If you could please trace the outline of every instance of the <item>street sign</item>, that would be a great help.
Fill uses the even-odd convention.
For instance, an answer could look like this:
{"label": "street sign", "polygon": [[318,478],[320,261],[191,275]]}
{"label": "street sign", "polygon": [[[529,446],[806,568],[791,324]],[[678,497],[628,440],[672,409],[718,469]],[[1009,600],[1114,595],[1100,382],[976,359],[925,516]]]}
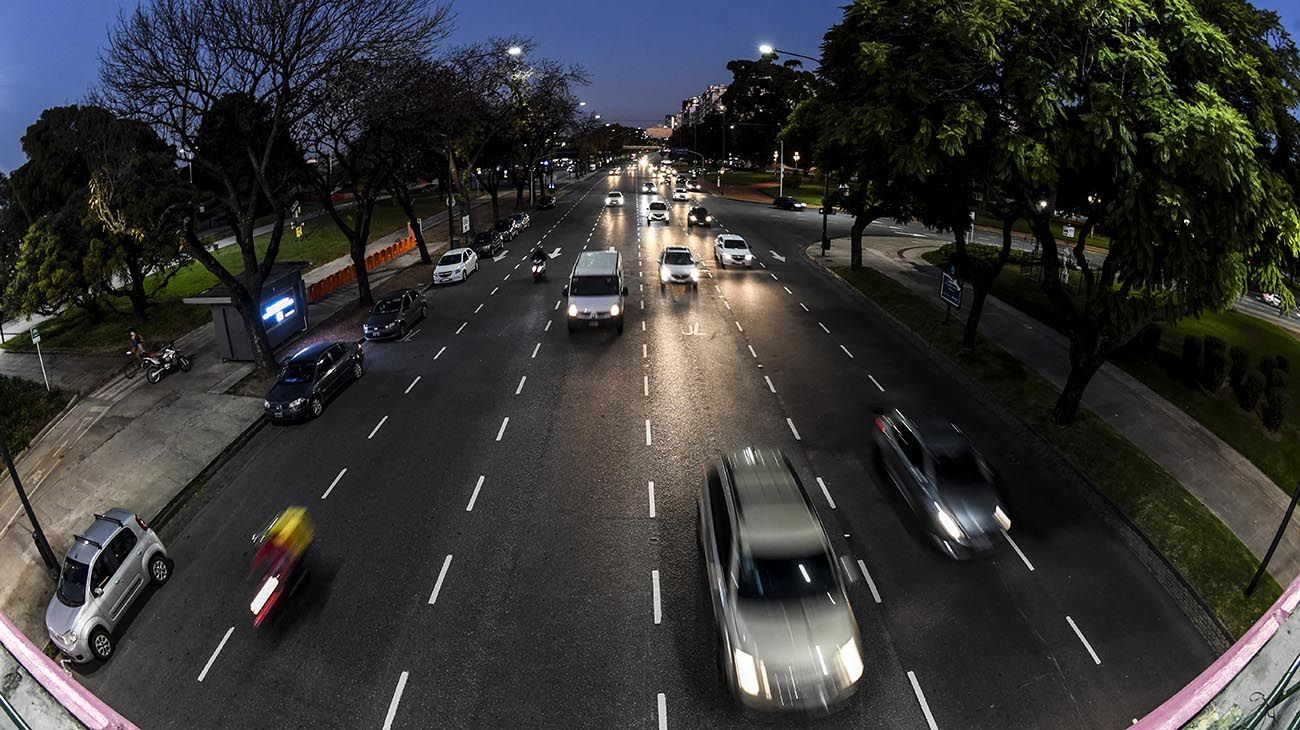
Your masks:
{"label": "street sign", "polygon": [[1075,238],[1075,227],[1070,225],[1064,225],[1062,231],[1064,237],[1069,238]]}
{"label": "street sign", "polygon": [[963,288],[961,283],[955,276],[955,268],[950,265],[948,270],[943,271],[940,294],[941,300],[954,307],[960,309],[962,293]]}
{"label": "street sign", "polygon": [[470,232],[470,215],[462,215],[461,221],[462,233],[466,234]]}
{"label": "street sign", "polygon": [[36,327],[32,327],[30,331],[30,337],[33,344],[39,344],[41,341],[41,336],[38,329]]}

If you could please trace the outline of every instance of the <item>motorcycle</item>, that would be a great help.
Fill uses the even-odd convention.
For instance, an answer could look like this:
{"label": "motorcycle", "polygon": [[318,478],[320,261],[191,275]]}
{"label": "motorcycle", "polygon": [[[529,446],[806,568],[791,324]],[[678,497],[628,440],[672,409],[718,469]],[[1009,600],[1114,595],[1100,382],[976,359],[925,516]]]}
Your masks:
{"label": "motorcycle", "polygon": [[193,363],[185,356],[179,352],[174,343],[169,343],[159,352],[143,356],[146,369],[146,377],[149,383],[154,384],[158,383],[164,375],[178,368],[183,372],[189,372]]}
{"label": "motorcycle", "polygon": [[257,627],[272,618],[308,578],[307,558],[308,546],[295,550],[290,550],[281,545],[268,543],[268,536],[271,526],[253,536],[253,543],[258,546],[250,571],[259,574],[258,587],[249,605],[253,625]]}
{"label": "motorcycle", "polygon": [[532,269],[533,281],[536,282],[543,280],[545,276],[546,265],[545,261],[534,261]]}

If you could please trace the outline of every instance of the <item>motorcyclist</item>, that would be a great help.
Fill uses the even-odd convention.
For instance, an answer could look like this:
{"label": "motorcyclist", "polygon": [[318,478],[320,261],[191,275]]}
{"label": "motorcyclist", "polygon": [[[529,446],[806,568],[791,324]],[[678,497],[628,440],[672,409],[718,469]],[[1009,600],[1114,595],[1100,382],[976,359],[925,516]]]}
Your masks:
{"label": "motorcyclist", "polygon": [[542,244],[539,242],[533,250],[531,256],[533,263],[544,263],[549,259],[549,255],[546,252]]}
{"label": "motorcyclist", "polygon": [[[283,587],[286,594],[292,591],[305,575],[305,555],[314,538],[314,527],[304,507],[291,506],[282,511],[257,538],[259,546],[252,560],[251,573],[261,573],[260,584],[273,577]],[[261,620],[261,607],[254,610],[258,616],[257,621]]]}

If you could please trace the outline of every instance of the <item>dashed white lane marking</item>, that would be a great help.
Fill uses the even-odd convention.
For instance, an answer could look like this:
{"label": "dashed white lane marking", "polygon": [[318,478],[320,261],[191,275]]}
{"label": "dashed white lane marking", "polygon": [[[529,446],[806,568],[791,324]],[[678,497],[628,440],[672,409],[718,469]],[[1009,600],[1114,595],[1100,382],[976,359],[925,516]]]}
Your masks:
{"label": "dashed white lane marking", "polygon": [[489,295],[490,296],[494,295],[499,290],[499,286],[493,288]]}
{"label": "dashed white lane marking", "polygon": [[507,280],[510,278],[511,274],[506,274],[504,278],[503,277],[503,281]]}
{"label": "dashed white lane marking", "polygon": [[806,313],[810,311],[809,309],[804,303],[800,302],[800,305]]}
{"label": "dashed white lane marking", "polygon": [[552,325],[552,321],[548,320],[544,328],[544,331],[549,331],[550,326]]}
{"label": "dashed white lane marking", "polygon": [[476,314],[480,312],[484,305],[483,303],[480,303],[476,308],[473,313]]}
{"label": "dashed white lane marking", "polygon": [[659,573],[657,569],[652,571],[653,616],[655,625],[660,625],[662,618]]}
{"label": "dashed white lane marking", "polygon": [[649,518],[655,518],[656,514],[654,481],[648,481]]}
{"label": "dashed white lane marking", "polygon": [[666,730],[668,729],[665,693],[658,693],[657,696],[658,722],[658,730]]}
{"label": "dashed white lane marking", "polygon": [[485,475],[480,475],[467,505],[466,510],[468,512],[472,511],[477,498],[485,481]]}
{"label": "dashed white lane marking", "polygon": [[641,323],[641,328],[643,332],[646,331],[646,324],[644,320]]}
{"label": "dashed white lane marking", "polygon": [[445,351],[447,349],[446,346],[443,346],[434,357],[434,360],[438,359]]}
{"label": "dashed white lane marking", "polygon": [[468,322],[464,322],[455,332],[456,335],[459,335],[463,329],[467,326]]}
{"label": "dashed white lane marking", "polygon": [[882,601],[881,596],[876,585],[869,572],[865,563],[862,559],[858,559],[857,563],[872,595],[874,601],[879,605]]}
{"label": "dashed white lane marking", "polygon": [[825,483],[821,477],[817,477],[816,480],[821,489],[828,504],[832,510],[838,509]]}
{"label": "dashed white lane marking", "polygon": [[743,333],[744,332],[743,328],[739,322],[735,320],[735,324],[738,330]]}
{"label": "dashed white lane marking", "polygon": [[1075,622],[1068,614],[1066,619],[1072,629],[1084,646],[1096,665],[1100,665],[1102,662]]}
{"label": "dashed white lane marking", "polygon": [[923,692],[914,673],[909,670],[907,675],[911,684],[928,726],[930,730],[937,730],[937,726],[934,719]]}
{"label": "dashed white lane marking", "polygon": [[1004,530],[1003,532],[1004,536],[1027,567],[1029,571],[1033,572],[1035,569],[1033,565],[1019,547],[1009,534],[1009,533]]}
{"label": "dashed white lane marking", "polygon": [[640,308],[643,312],[644,311],[645,307],[645,302],[642,298],[642,300],[640,300]]}
{"label": "dashed white lane marking", "polygon": [[385,414],[372,430],[367,438],[371,440],[389,418]]}
{"label": "dashed white lane marking", "polygon": [[652,442],[651,433],[651,428],[650,419],[645,419],[645,440],[646,446],[651,446]]}
{"label": "dashed white lane marking", "polygon": [[428,605],[434,605],[440,592],[442,586],[452,560],[452,555],[448,554],[445,559],[432,592],[428,600]]}
{"label": "dashed white lane marking", "polygon": [[757,355],[752,345],[747,345],[748,348],[753,358],[757,358]]}
{"label": "dashed white lane marking", "polygon": [[819,327],[821,327],[826,334],[830,334],[830,333],[829,329],[823,324],[824,323],[818,322]]}
{"label": "dashed white lane marking", "polygon": [[346,467],[340,471],[319,499],[326,499],[348,471]]}
{"label": "dashed white lane marking", "polygon": [[792,433],[796,441],[801,441],[801,437],[794,424],[791,418],[787,417],[786,420],[790,430]]}
{"label": "dashed white lane marking", "polygon": [[765,263],[764,263],[760,261],[760,266],[761,266],[765,269],[767,269],[768,268]]}
{"label": "dashed white lane marking", "polygon": [[643,393],[645,397],[649,397],[648,375],[643,375]]}
{"label": "dashed white lane marking", "polygon": [[840,346],[841,348],[850,359],[855,359],[852,353],[842,344]]}
{"label": "dashed white lane marking", "polygon": [[520,395],[524,386],[526,380],[526,376],[522,376],[519,382],[516,390],[515,395]]}
{"label": "dashed white lane marking", "polygon": [[727,309],[731,311],[732,308],[728,301],[725,299],[722,300]]}
{"label": "dashed white lane marking", "polygon": [[562,301],[563,300],[557,300],[557,301],[553,309],[553,311],[558,310],[561,305]]}
{"label": "dashed white lane marking", "polygon": [[501,441],[509,421],[509,417],[505,417],[496,436],[495,441],[499,442]]}
{"label": "dashed white lane marking", "polygon": [[404,392],[404,394],[409,394],[416,384],[421,380],[422,376],[416,376],[415,378]]}
{"label": "dashed white lane marking", "polygon": [[647,344],[643,343],[643,359],[648,357],[648,348]]}
{"label": "dashed white lane marking", "polygon": [[534,350],[531,355],[530,359],[535,359],[537,355],[540,348],[540,341],[535,346]]}
{"label": "dashed white lane marking", "polygon": [[779,280],[777,276],[773,273],[771,273],[770,276],[771,276],[773,280]]}
{"label": "dashed white lane marking", "polygon": [[423,328],[417,328],[406,335],[402,340],[404,342],[410,342]]}
{"label": "dashed white lane marking", "polygon": [[764,378],[769,389],[771,393],[775,394],[776,392],[774,385],[768,376],[765,375]]}
{"label": "dashed white lane marking", "polygon": [[521,265],[522,264],[516,264],[514,268],[513,266],[513,270],[517,270]]}
{"label": "dashed white lane marking", "polygon": [[233,632],[235,627],[231,626],[227,631],[203,668],[197,678],[197,682],[203,682],[205,678],[219,654],[224,647]]}

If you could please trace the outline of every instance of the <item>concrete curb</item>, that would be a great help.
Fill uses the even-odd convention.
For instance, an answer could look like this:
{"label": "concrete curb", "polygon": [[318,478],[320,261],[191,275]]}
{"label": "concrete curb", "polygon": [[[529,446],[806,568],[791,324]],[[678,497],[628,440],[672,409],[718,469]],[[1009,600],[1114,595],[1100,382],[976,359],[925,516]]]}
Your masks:
{"label": "concrete curb", "polygon": [[1233,645],[1235,638],[1217,618],[1202,596],[1188,580],[1150,540],[1145,533],[1054,445],[1012,411],[987,388],[967,374],[956,362],[934,348],[923,338],[854,286],[816,260],[820,252],[820,240],[805,247],[802,252],[815,269],[865,303],[885,322],[919,350],[926,353],[955,381],[963,384],[987,411],[999,420],[1024,443],[1030,444],[1037,454],[1056,468],[1065,479],[1116,532],[1158,582],[1171,596],[1213,650],[1221,654]]}

